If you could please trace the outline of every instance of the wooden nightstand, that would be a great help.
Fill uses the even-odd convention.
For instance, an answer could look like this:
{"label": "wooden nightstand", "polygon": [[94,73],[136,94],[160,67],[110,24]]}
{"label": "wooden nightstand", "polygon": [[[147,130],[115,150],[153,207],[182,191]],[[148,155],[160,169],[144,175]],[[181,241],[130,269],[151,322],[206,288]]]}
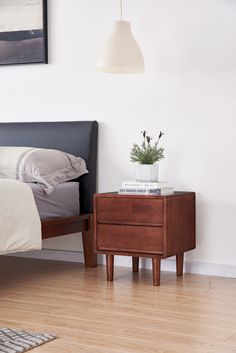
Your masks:
{"label": "wooden nightstand", "polygon": [[183,264],[184,252],[195,248],[196,244],[195,239],[195,192],[176,192],[172,195],[166,196],[149,196],[119,195],[115,193],[94,194],[94,226],[95,248],[98,253],[106,254],[107,276],[108,281],[113,281],[114,263],[114,255],[119,255],[132,256],[133,262],[133,271],[138,272],[139,257],[151,257],[153,270],[153,285],[160,285],[160,271],[161,259],[176,255],[176,268],[178,277],[183,274]]}

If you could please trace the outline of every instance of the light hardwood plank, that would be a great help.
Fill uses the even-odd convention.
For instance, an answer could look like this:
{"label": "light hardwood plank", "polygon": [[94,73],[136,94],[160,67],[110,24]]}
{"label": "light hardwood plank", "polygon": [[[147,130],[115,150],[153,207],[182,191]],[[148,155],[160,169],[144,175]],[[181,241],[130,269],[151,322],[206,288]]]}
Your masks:
{"label": "light hardwood plank", "polygon": [[182,352],[195,353],[236,353],[236,279],[192,275],[186,274],[180,279],[173,273],[162,272],[162,282],[160,287],[152,287],[152,273],[148,270],[141,270],[138,274],[127,268],[116,268],[116,277],[114,283],[106,283],[106,270],[104,266],[93,269],[84,270],[83,266],[78,264],[7,257],[0,257],[0,326],[22,328],[31,330],[56,333],[58,339],[34,350],[37,353],[51,353],[62,352],[75,353],[79,352],[86,353],[127,353],[151,352],[170,353],[178,353]]}

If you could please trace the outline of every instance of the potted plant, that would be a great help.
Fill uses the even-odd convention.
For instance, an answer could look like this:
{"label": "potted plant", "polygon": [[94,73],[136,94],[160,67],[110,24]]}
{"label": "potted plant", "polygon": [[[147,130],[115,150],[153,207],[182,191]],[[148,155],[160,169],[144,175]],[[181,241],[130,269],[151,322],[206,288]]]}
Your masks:
{"label": "potted plant", "polygon": [[136,162],[136,181],[143,181],[147,182],[158,181],[158,166],[157,162],[164,158],[164,148],[158,146],[160,140],[164,133],[160,131],[157,140],[152,143],[152,137],[148,136],[145,130],[141,132],[143,137],[143,141],[141,145],[134,144],[131,150],[130,157],[131,162]]}

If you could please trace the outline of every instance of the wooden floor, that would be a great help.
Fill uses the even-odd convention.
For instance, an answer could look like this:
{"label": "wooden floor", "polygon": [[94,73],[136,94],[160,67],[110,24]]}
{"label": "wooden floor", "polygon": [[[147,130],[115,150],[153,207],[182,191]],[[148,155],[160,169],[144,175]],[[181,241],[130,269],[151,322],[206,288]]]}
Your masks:
{"label": "wooden floor", "polygon": [[213,353],[227,353],[236,352],[236,279],[230,279],[186,274],[183,278],[176,278],[174,273],[162,272],[161,287],[153,287],[151,270],[141,270],[139,274],[133,274],[128,268],[115,268],[115,283],[107,283],[103,266],[85,271],[82,265],[71,263],[26,259],[0,256],[0,327],[8,327],[55,333],[58,339],[33,350],[34,353],[132,353],[146,352],[175,353],[192,353],[196,352]]}

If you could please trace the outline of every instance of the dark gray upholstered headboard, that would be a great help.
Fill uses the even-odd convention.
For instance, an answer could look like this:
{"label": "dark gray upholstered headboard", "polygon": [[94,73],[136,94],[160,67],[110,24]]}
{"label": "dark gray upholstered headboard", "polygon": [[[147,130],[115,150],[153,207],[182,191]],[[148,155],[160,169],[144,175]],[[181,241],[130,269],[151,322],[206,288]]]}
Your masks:
{"label": "dark gray upholstered headboard", "polygon": [[76,121],[74,122],[37,122],[29,123],[25,122],[17,123],[0,123],[0,146],[25,146],[58,149],[81,157],[86,161],[89,174],[83,176],[79,178],[80,186],[80,201],[81,213],[88,213],[92,212],[93,206],[93,194],[96,190],[96,175],[97,153],[97,146],[98,124],[96,121]]}

